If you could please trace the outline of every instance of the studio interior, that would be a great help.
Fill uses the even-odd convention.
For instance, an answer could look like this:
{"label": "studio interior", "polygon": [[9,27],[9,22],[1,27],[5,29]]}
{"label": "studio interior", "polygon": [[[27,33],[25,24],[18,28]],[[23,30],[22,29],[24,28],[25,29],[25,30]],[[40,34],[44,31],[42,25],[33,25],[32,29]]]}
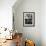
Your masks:
{"label": "studio interior", "polygon": [[46,0],[0,0],[0,46],[46,46]]}

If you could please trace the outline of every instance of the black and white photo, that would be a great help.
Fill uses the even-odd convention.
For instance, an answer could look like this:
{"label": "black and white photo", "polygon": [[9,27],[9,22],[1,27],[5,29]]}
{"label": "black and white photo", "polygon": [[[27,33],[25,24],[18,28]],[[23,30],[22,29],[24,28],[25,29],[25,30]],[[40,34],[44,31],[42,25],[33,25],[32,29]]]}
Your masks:
{"label": "black and white photo", "polygon": [[34,26],[35,24],[35,12],[23,12],[23,26],[30,27]]}

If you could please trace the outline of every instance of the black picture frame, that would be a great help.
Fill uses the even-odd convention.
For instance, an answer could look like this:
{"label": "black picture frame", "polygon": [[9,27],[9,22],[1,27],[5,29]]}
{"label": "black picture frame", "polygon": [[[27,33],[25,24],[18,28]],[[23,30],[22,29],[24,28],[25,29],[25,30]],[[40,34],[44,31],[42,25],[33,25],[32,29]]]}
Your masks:
{"label": "black picture frame", "polygon": [[26,27],[34,27],[35,25],[35,12],[23,12],[23,26]]}

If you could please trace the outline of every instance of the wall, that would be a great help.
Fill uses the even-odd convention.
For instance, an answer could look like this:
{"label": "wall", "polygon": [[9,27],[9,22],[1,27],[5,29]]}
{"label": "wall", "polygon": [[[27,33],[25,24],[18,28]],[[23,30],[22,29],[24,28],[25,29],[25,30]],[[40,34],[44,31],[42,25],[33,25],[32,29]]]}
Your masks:
{"label": "wall", "polygon": [[[30,39],[35,41],[36,46],[41,46],[41,24],[40,24],[40,19],[42,18],[40,16],[41,15],[41,0],[22,0],[22,1],[20,0],[20,1],[18,0],[18,2],[17,3],[15,3],[15,5],[13,6],[13,14],[14,14],[14,19],[15,19],[14,25],[15,24],[15,31],[17,29],[18,32],[22,32],[23,33],[23,36],[25,40],[27,38],[27,39]],[[35,27],[23,27],[23,12],[35,12]],[[20,1],[22,2],[20,3]],[[18,3],[19,2],[19,3]]]}
{"label": "wall", "polygon": [[41,26],[41,34],[42,46],[46,46],[46,0],[42,0],[41,3],[41,14],[40,18],[41,18],[40,20],[41,24],[40,22]]}
{"label": "wall", "polygon": [[0,0],[0,27],[8,27],[6,28],[12,29],[12,7],[16,1],[17,0]]}

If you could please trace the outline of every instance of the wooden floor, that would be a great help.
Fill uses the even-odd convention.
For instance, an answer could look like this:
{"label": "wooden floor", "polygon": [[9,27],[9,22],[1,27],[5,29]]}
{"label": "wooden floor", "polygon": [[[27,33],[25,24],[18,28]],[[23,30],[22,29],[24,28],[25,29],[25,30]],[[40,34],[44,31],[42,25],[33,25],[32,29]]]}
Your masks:
{"label": "wooden floor", "polygon": [[16,46],[15,41],[15,39],[11,40],[6,40],[6,42],[2,43],[0,46]]}

